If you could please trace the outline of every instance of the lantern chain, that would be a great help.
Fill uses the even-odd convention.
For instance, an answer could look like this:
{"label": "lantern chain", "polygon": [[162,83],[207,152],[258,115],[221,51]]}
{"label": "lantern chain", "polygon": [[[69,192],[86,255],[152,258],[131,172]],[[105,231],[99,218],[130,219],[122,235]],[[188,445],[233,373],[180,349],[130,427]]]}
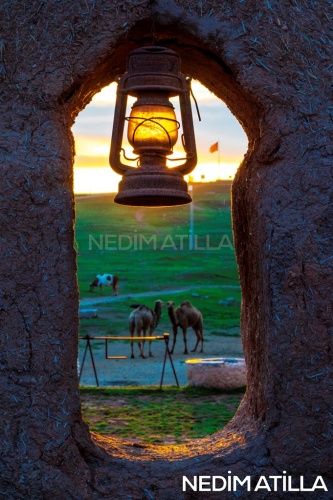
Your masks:
{"label": "lantern chain", "polygon": [[151,6],[152,24],[151,28],[152,34],[152,45],[155,46],[156,40],[156,15],[155,4],[155,0],[152,0],[151,2]]}

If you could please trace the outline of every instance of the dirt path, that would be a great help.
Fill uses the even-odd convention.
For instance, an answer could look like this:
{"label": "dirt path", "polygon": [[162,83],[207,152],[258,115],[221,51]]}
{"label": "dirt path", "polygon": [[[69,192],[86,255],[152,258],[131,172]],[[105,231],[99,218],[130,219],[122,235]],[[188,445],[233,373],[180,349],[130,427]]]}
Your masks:
{"label": "dirt path", "polygon": [[[126,386],[159,385],[161,378],[165,349],[164,340],[153,342],[152,350],[154,357],[143,359],[138,356],[138,347],[135,345],[135,359],[130,359],[130,343],[125,341],[109,342],[109,355],[127,356],[126,359],[116,360],[109,360],[105,358],[105,348],[104,341],[93,341],[93,353],[100,386]],[[183,354],[183,343],[181,335],[178,335],[175,352],[172,357],[180,386],[188,385],[185,360],[189,359],[225,357],[243,357],[240,337],[223,337],[212,335],[207,332],[205,338],[204,354],[198,353]],[[81,385],[96,385],[92,364],[88,351],[81,380]],[[175,385],[175,380],[169,359],[167,361],[164,380],[165,385]],[[79,347],[79,359],[81,364],[86,341],[81,340]],[[195,339],[190,334],[188,338],[190,349]],[[148,351],[146,344],[145,349],[146,355]]]}
{"label": "dirt path", "polygon": [[[125,298],[148,297],[157,295],[167,295],[171,293],[180,293],[194,290],[202,288],[202,286],[191,286],[177,289],[171,289],[155,292],[157,291],[148,292],[134,293],[122,295],[114,296],[97,296],[90,298],[85,298],[80,300],[80,306],[88,306],[95,305],[123,300]],[[236,289],[240,289],[239,285],[205,285],[205,288]]]}

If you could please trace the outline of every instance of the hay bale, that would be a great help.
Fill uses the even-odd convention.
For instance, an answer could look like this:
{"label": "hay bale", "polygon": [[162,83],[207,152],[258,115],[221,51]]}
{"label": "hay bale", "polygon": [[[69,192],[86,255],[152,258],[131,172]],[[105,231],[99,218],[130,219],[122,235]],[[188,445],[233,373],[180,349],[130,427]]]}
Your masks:
{"label": "hay bale", "polygon": [[195,359],[186,361],[186,367],[188,380],[190,385],[201,387],[214,388],[228,390],[239,388],[246,385],[246,368],[244,359],[236,358],[215,358],[211,359]]}

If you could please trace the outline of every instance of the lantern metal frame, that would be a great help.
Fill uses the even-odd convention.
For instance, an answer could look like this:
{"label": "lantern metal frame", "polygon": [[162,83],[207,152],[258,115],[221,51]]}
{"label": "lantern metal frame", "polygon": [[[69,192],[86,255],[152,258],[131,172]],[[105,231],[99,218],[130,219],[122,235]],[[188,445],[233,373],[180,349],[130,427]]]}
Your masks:
{"label": "lantern metal frame", "polygon": [[[119,184],[119,192],[116,196],[115,202],[120,204],[140,206],[168,206],[185,204],[192,201],[187,189],[187,184],[182,177],[192,172],[197,163],[197,156],[190,98],[191,94],[191,77],[180,72],[180,56],[173,50],[158,46],[149,46],[134,50],[129,54],[127,62],[127,72],[123,75],[116,78],[118,86],[109,159],[111,168],[123,177]],[[139,98],[143,95],[148,103],[151,95],[153,106],[157,95],[161,95],[167,98],[178,96],[179,100],[183,133],[181,138],[186,157],[177,160],[186,160],[183,164],[169,168],[166,164],[167,160],[176,161],[166,157],[173,151],[163,151],[158,147],[133,159],[127,158],[122,146],[125,122],[131,118],[126,116],[128,96]],[[126,160],[138,161],[138,167],[133,167],[122,162],[121,157],[122,153]]]}

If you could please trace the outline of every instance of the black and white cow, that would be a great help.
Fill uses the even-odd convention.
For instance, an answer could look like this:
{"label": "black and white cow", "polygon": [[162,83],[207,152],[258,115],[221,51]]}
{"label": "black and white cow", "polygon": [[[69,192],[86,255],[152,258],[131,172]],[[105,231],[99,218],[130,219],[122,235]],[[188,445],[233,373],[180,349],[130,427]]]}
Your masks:
{"label": "black and white cow", "polygon": [[99,287],[101,292],[102,292],[102,287],[105,286],[113,287],[114,295],[118,295],[118,284],[119,280],[118,276],[110,274],[101,274],[103,275],[98,274],[90,285],[90,287],[89,291],[92,293],[95,287]]}

